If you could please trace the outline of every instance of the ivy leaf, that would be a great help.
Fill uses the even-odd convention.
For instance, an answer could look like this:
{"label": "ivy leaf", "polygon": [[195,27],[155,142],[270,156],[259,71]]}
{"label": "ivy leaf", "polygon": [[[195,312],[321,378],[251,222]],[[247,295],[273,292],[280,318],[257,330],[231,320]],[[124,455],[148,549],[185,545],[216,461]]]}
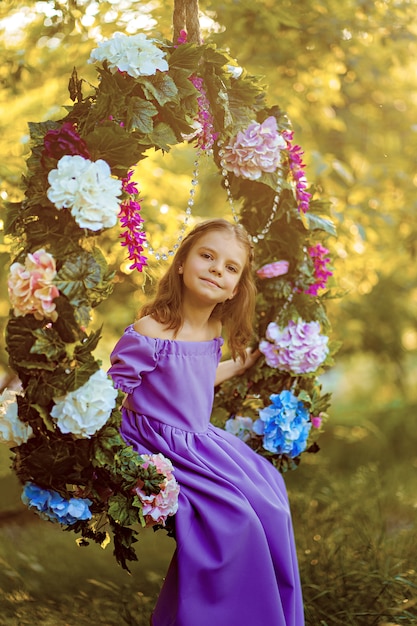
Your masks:
{"label": "ivy leaf", "polygon": [[84,304],[82,304],[77,306],[74,310],[74,318],[76,322],[79,327],[87,327],[90,322],[90,307]]}
{"label": "ivy leaf", "polygon": [[114,537],[114,551],[113,553],[117,561],[121,566],[121,567],[129,572],[126,561],[137,561],[138,559],[132,544],[136,542],[137,531],[130,528],[126,528],[115,523],[110,520]]}
{"label": "ivy leaf", "polygon": [[153,128],[153,118],[158,114],[158,110],[152,103],[137,97],[132,97],[128,103],[126,123],[128,130],[136,130],[144,134],[148,134],[152,132]]}
{"label": "ivy leaf", "polygon": [[121,494],[117,494],[110,497],[108,501],[108,515],[113,518],[114,521],[123,526],[127,525],[128,526],[137,523],[139,518],[138,512],[134,509],[131,508],[131,499]]}
{"label": "ivy leaf", "polygon": [[54,282],[61,293],[65,295],[71,303],[75,307],[88,302],[88,291],[95,288],[101,282],[102,274],[101,267],[92,254],[86,251],[81,251],[78,253],[74,253],[68,256],[58,273]]}
{"label": "ivy leaf", "polygon": [[[10,318],[6,328],[6,339],[12,367],[19,367],[20,363],[27,360],[35,340],[35,331],[42,327],[43,322],[35,319],[31,314],[26,316],[17,318],[13,317]],[[36,368],[45,360],[40,354],[37,358],[35,355],[31,361],[32,367]]]}
{"label": "ivy leaf", "polygon": [[150,144],[154,144],[157,148],[158,147],[167,152],[170,150],[171,146],[177,144],[177,138],[172,128],[168,124],[164,123],[160,123],[155,126],[153,133],[148,137]]}
{"label": "ivy leaf", "polygon": [[103,159],[108,163],[111,168],[126,170],[140,159],[141,153],[140,147],[134,137],[130,135],[120,126],[111,123],[110,125],[102,124],[85,137],[85,141],[91,148],[91,155],[93,160]]}
{"label": "ivy leaf", "polygon": [[14,236],[17,232],[18,222],[22,209],[22,203],[16,203],[5,203],[6,210],[6,214],[4,230],[5,234]]}
{"label": "ivy leaf", "polygon": [[118,448],[124,446],[124,442],[117,428],[109,427],[104,427],[96,436],[94,439],[94,451],[93,464],[96,466],[104,466],[108,465],[110,466],[114,464],[115,454]]}
{"label": "ivy leaf", "polygon": [[57,361],[66,355],[65,343],[61,339],[58,333],[52,328],[41,328],[34,330],[33,335],[37,338],[30,350],[30,354],[40,354],[45,356],[50,361]]}
{"label": "ivy leaf", "polygon": [[52,419],[48,410],[47,410],[42,406],[38,404],[31,404],[30,406],[35,409],[41,418],[45,426],[48,431],[53,432],[56,430],[55,425]]}
{"label": "ivy leaf", "polygon": [[[172,137],[175,137],[175,144],[179,141],[183,141],[182,134],[187,135],[195,132],[195,128],[191,126],[193,120],[182,112],[176,109],[172,109],[169,107],[164,107],[163,114],[164,122],[172,131]],[[169,144],[173,143],[172,139],[170,139]]]}
{"label": "ivy leaf", "polygon": [[79,339],[81,333],[80,328],[81,324],[75,317],[76,309],[73,308],[67,298],[60,296],[54,300],[56,306],[56,310],[58,314],[58,318],[53,325],[55,329],[59,334],[62,340],[67,343],[73,343]]}
{"label": "ivy leaf", "polygon": [[30,138],[34,144],[43,144],[44,137],[49,130],[54,130],[60,127],[62,125],[56,121],[46,120],[48,121],[38,123],[32,122],[28,123]]}
{"label": "ivy leaf", "polygon": [[205,47],[204,54],[204,60],[208,65],[212,65],[222,67],[229,62],[230,58],[218,50],[214,44],[210,44]]}
{"label": "ivy leaf", "polygon": [[67,375],[66,384],[65,388],[67,392],[75,390],[84,385],[94,373],[100,369],[99,363],[93,359],[76,367]]}
{"label": "ivy leaf", "polygon": [[33,405],[48,406],[55,397],[60,397],[65,394],[66,388],[66,384],[65,377],[62,376],[63,373],[61,369],[57,374],[55,367],[55,375],[31,377],[26,389],[26,394]]}
{"label": "ivy leaf", "polygon": [[147,99],[150,100],[155,99],[160,106],[163,106],[169,102],[178,102],[178,90],[173,80],[168,74],[158,73],[154,76],[145,78],[141,81],[144,93]]}
{"label": "ivy leaf", "polygon": [[303,402],[308,406],[306,407],[311,407],[312,403],[312,400],[309,394],[304,390],[302,390],[298,393],[297,398],[297,399]]}
{"label": "ivy leaf", "polygon": [[88,337],[84,337],[81,343],[81,345],[77,345],[74,350],[74,357],[77,361],[81,363],[89,361],[91,354],[96,348],[101,337],[101,328],[96,331],[91,333]]}
{"label": "ivy leaf", "polygon": [[337,233],[336,228],[334,224],[330,219],[322,217],[310,212],[304,213],[304,219],[306,220],[309,230],[321,230],[326,232],[331,235],[336,237]]}
{"label": "ivy leaf", "polygon": [[194,71],[197,69],[200,60],[203,53],[203,46],[196,46],[195,44],[187,43],[188,44],[183,44],[174,49],[169,59],[170,71],[171,68],[184,69]]}
{"label": "ivy leaf", "polygon": [[191,96],[198,97],[199,93],[190,80],[190,75],[188,71],[182,70],[171,70],[171,75],[178,89],[180,99],[182,100]]}

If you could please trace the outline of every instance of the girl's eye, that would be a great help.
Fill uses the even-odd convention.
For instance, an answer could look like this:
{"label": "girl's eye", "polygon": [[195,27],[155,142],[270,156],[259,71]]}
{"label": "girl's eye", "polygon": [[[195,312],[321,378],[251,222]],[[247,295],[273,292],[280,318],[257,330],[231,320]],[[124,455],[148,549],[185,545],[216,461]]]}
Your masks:
{"label": "girl's eye", "polygon": [[208,253],[203,253],[200,255],[204,258],[210,259],[211,257],[212,256]]}
{"label": "girl's eye", "polygon": [[230,266],[229,264],[228,269],[228,270],[235,273],[237,272],[237,268],[234,266]]}

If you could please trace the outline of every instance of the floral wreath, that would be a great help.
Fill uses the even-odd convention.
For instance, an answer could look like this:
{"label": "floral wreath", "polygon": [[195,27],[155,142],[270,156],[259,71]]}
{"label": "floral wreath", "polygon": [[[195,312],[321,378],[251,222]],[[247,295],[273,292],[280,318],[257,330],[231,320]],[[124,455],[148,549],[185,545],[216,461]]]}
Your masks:
{"label": "floral wreath", "polygon": [[[104,546],[113,538],[115,559],[128,570],[127,561],[135,560],[136,524],[169,528],[178,506],[178,487],[170,461],[161,455],[138,455],[119,435],[121,397],[93,354],[100,339],[100,330],[87,331],[91,309],[110,296],[114,276],[96,242],[97,235],[121,221],[120,239],[133,268],[141,272],[153,250],[147,239],[132,169],[151,147],[164,151],[187,139],[200,152],[214,156],[234,217],[244,225],[256,246],[258,295],[255,328],[263,358],[241,377],[227,382],[216,390],[213,418],[273,462],[281,472],[297,466],[303,453],[318,451],[317,440],[331,397],[321,392],[318,376],[332,364],[334,349],[325,333],[330,329],[323,302],[331,295],[325,283],[332,274],[329,253],[319,238],[336,233],[326,213],[328,206],[308,192],[301,147],[295,144],[288,118],[277,106],[266,107],[264,88],[226,53],[210,43],[188,43],[183,31],[177,43],[158,41],[141,34],[130,36],[118,33],[91,52],[90,62],[96,63],[100,81],[92,94],[83,96],[83,82],[74,70],[68,86],[73,103],[62,120],[30,124],[32,151],[28,161],[24,201],[8,205],[7,232],[15,242],[8,283],[12,309],[5,334],[11,365],[21,380],[21,390],[6,389],[0,399],[0,437],[12,446],[14,470],[23,486],[22,500],[42,517],[81,535],[77,543],[87,545],[90,539]],[[192,211],[192,193],[186,215]]]}

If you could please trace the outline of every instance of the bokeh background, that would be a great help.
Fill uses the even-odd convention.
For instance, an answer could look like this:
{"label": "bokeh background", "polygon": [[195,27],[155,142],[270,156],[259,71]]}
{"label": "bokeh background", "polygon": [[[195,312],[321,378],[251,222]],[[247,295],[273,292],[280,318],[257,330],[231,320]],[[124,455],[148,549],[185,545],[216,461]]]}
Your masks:
{"label": "bokeh background", "polygon": [[[203,38],[227,49],[251,73],[262,76],[270,104],[278,104],[292,119],[296,142],[304,147],[307,176],[321,196],[328,199],[339,236],[326,242],[333,255],[337,297],[327,303],[333,329],[332,338],[342,342],[334,368],[323,376],[323,386],[333,393],[333,404],[319,452],[286,477],[293,511],[308,625],[417,624],[417,168],[417,2],[413,0],[225,0],[200,0],[200,21]],[[0,624],[145,625],[174,545],[163,533],[144,532],[141,538],[140,558],[130,577],[115,564],[109,547],[106,552],[95,546],[85,549],[76,548],[73,537],[27,513],[20,502],[20,488],[10,469],[10,450],[0,447]],[[96,70],[86,62],[97,41],[119,30],[131,34],[144,31],[155,37],[172,37],[173,1],[5,0],[0,1],[0,197],[3,202],[19,200],[29,149],[28,122],[62,118],[65,105],[70,105],[67,87],[73,66],[84,80],[96,83]],[[195,157],[191,148],[177,147],[167,154],[152,154],[140,164],[137,175],[151,246],[173,246],[185,213]],[[107,365],[109,352],[125,326],[130,323],[163,267],[153,262],[145,273],[129,272],[115,229],[104,234],[99,244],[113,264],[120,266],[113,296],[94,311],[93,326],[105,325],[97,356]],[[228,216],[228,203],[216,172],[207,160],[202,166],[195,210],[196,217]],[[13,383],[5,349],[4,330],[9,312],[6,282],[12,244],[3,234],[4,206],[0,214],[0,388]]]}

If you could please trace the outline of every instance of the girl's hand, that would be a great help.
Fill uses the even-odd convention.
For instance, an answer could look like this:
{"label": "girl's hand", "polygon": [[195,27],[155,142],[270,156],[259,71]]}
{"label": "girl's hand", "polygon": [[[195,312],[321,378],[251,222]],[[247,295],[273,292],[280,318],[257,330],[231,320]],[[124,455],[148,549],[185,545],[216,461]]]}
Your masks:
{"label": "girl's hand", "polygon": [[246,351],[246,358],[243,360],[239,358],[235,360],[230,359],[219,363],[216,374],[215,386],[235,376],[241,375],[248,369],[253,366],[262,353],[256,348],[253,352],[249,347]]}
{"label": "girl's hand", "polygon": [[247,348],[246,351],[246,358],[244,362],[242,364],[243,369],[242,373],[243,373],[248,369],[254,365],[261,355],[262,354],[258,348],[254,350],[250,349],[252,348]]}

